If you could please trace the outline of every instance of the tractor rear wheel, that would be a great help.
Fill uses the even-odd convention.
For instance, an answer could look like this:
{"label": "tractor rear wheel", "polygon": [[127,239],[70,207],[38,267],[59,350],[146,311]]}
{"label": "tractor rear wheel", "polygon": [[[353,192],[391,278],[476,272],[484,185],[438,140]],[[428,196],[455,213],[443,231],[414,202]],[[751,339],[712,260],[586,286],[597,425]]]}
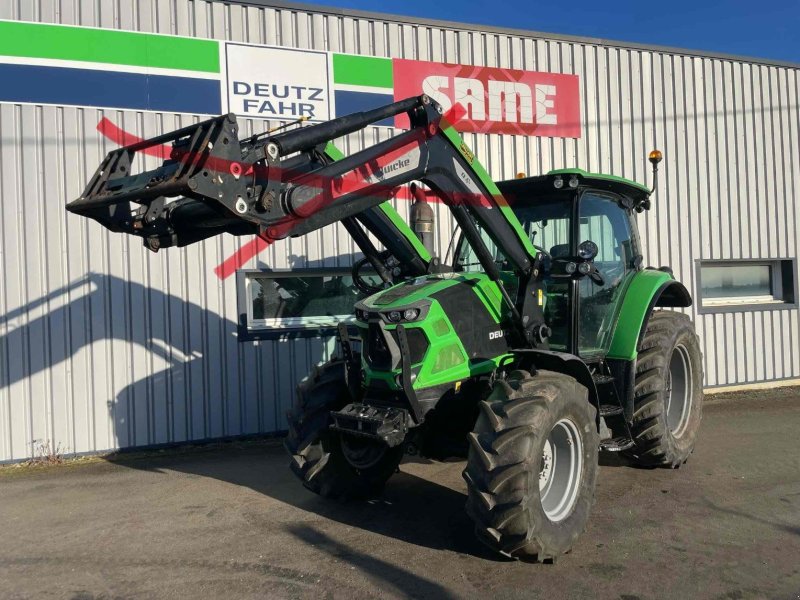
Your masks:
{"label": "tractor rear wheel", "polygon": [[469,436],[470,446],[467,465],[464,474],[468,489],[467,511],[475,523],[476,534],[487,545],[509,557],[540,562],[551,560],[570,550],[586,526],[593,501],[596,478],[599,439],[595,421],[595,409],[588,401],[586,388],[565,374],[540,370],[534,377],[525,371],[513,371],[507,379],[498,381],[488,399],[480,403],[480,413],[473,431]]}
{"label": "tractor rear wheel", "polygon": [[625,453],[637,463],[646,466],[678,467],[686,461],[693,450],[702,417],[703,389],[702,356],[698,339],[691,321],[687,315],[671,311],[654,311],[648,322],[638,352],[634,384],[634,414],[631,429],[635,445]]}
{"label": "tractor rear wheel", "polygon": [[329,429],[330,412],[341,409],[352,400],[346,380],[346,364],[344,360],[335,358],[326,363],[315,367],[311,374],[298,385],[295,403],[292,409],[287,413],[289,432],[284,444],[292,458],[290,465],[292,470],[301,480],[306,488],[326,498],[345,499],[367,498],[379,494],[388,479],[397,469],[403,454],[403,445],[392,448],[381,442],[344,436]]}

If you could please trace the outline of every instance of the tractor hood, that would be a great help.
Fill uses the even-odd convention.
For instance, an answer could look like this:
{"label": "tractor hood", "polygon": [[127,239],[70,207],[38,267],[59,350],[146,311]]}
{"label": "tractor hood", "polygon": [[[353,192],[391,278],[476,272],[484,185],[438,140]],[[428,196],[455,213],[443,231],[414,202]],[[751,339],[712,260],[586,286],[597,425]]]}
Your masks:
{"label": "tractor hood", "polygon": [[365,299],[363,303],[366,307],[382,309],[395,307],[426,298],[431,294],[451,286],[465,278],[463,274],[451,273],[425,275],[411,279],[375,294]]}
{"label": "tractor hood", "polygon": [[[434,303],[440,304],[451,314],[449,318],[454,318],[460,304],[460,311],[469,311],[473,309],[490,316],[492,321],[498,322],[500,318],[500,306],[501,298],[496,286],[487,276],[481,273],[444,273],[423,276],[411,279],[368,297],[356,304],[356,319],[366,321],[372,318],[380,318],[388,324],[407,324],[424,321],[428,308]],[[417,315],[402,313],[414,309],[420,310]],[[400,319],[391,313],[401,313]]]}
{"label": "tractor hood", "polygon": [[502,300],[497,285],[482,273],[447,273],[428,275],[410,280],[373,295],[356,304],[355,311],[357,325],[362,328],[368,380],[382,372],[388,375],[400,367],[398,349],[397,327],[402,325],[408,336],[410,351],[410,361],[419,375],[415,382],[415,387],[424,387],[445,381],[452,381],[468,377],[490,367],[492,362],[508,351],[508,325],[502,315]]}

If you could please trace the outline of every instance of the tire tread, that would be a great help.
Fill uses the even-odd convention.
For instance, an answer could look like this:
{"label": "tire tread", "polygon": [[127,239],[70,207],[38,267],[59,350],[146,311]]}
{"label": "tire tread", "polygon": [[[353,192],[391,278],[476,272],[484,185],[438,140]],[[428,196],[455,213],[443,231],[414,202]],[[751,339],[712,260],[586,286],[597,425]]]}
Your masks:
{"label": "tire tread", "polygon": [[[692,342],[699,348],[699,343],[690,318],[683,313],[664,310],[654,311],[647,323],[639,346],[634,383],[634,400],[633,421],[631,428],[635,447],[624,452],[627,456],[643,466],[658,466],[676,468],[688,458],[678,451],[668,438],[671,434],[667,428],[664,393],[670,357],[667,352],[671,353],[675,334],[690,333]],[[702,365],[693,365],[699,374],[702,378]],[[702,402],[702,396],[694,401]]]}
{"label": "tire tread", "polygon": [[[545,421],[556,394],[580,394],[586,399],[586,390],[568,375],[541,370],[533,377],[527,371],[514,371],[504,380],[497,382],[490,397],[480,403],[479,419],[474,432],[469,434],[470,450],[467,465],[463,475],[468,487],[467,512],[474,521],[477,537],[492,548],[512,558],[541,562],[554,559],[563,551],[549,546],[538,533],[541,528],[534,513],[528,506],[530,485],[538,485],[538,473],[533,473],[533,462],[528,454],[532,441]],[[594,423],[593,407],[586,401],[586,421]]]}

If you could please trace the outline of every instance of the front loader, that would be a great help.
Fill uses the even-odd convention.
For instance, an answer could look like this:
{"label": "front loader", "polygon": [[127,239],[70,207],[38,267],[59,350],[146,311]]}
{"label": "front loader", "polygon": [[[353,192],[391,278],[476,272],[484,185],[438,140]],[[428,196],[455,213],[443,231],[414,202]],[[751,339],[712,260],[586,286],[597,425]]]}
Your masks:
{"label": "front loader", "polygon": [[[482,542],[510,557],[544,562],[570,550],[586,525],[593,500],[599,451],[624,452],[635,464],[678,468],[693,450],[702,411],[702,365],[698,340],[690,320],[680,312],[660,309],[691,306],[690,294],[666,268],[646,269],[634,215],[650,207],[650,189],[622,178],[570,169],[498,183],[493,182],[434,101],[424,95],[308,127],[240,140],[235,116],[227,115],[109,153],[81,197],[67,205],[69,211],[93,218],[110,229],[140,236],[150,250],[188,244],[222,233],[256,234],[268,240],[301,235],[342,220],[365,256],[384,284],[354,306],[355,329],[340,326],[339,355],[318,367],[299,384],[286,442],[293,470],[308,489],[329,498],[359,498],[378,494],[407,451],[435,459],[466,457],[467,508]],[[461,231],[452,265],[443,265],[423,249],[386,203],[399,187],[416,181],[428,186],[450,211]],[[336,155],[330,141],[400,113],[408,114],[411,129],[348,157]],[[157,169],[131,174],[137,151],[171,142],[172,156]],[[386,250],[377,251],[366,232],[380,239]]]}

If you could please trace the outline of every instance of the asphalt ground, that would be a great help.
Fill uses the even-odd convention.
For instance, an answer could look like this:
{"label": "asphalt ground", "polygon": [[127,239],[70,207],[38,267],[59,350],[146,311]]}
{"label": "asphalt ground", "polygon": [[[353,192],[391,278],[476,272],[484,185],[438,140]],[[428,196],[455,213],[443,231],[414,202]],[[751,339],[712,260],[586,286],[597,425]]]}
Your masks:
{"label": "asphalt ground", "polygon": [[667,598],[800,598],[800,389],[785,388],[715,397],[707,402],[701,435],[693,457],[679,470],[639,470],[614,459],[603,459],[590,525],[572,552],[553,565],[522,564],[497,557],[476,541],[464,509],[463,463],[404,463],[379,500],[357,503],[330,503],[306,491],[289,471],[283,449],[274,442],[221,445],[195,450],[78,461],[55,467],[7,467],[0,470],[0,598],[376,598],[610,598],[624,600]]}

